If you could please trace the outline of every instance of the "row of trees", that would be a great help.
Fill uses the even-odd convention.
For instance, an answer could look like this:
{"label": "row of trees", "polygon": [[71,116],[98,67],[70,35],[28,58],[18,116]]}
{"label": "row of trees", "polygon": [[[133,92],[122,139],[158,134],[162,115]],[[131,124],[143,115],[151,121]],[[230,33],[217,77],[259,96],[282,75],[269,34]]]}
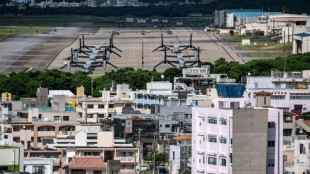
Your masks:
{"label": "row of trees", "polygon": [[[74,94],[76,91],[76,87],[83,86],[85,87],[87,96],[91,94],[92,79],[86,73],[78,72],[74,74],[57,70],[48,70],[44,71],[12,73],[8,76],[0,75],[0,92],[10,92],[15,96],[15,100],[21,97],[34,97],[38,87],[42,87],[57,90],[71,90]],[[200,63],[199,66],[204,65],[210,65],[211,69],[211,73],[226,73],[230,78],[234,78],[240,81],[241,77],[250,73],[257,76],[269,76],[272,70],[277,70],[284,71],[284,67],[286,71],[300,71],[310,69],[310,53],[307,54],[290,56],[285,59],[283,58],[279,58],[267,60],[255,60],[242,64],[235,62],[229,62],[222,58],[218,59],[214,64],[207,62]],[[116,84],[120,84],[124,83],[129,84],[132,90],[142,89],[146,89],[146,83],[152,80],[157,81],[163,80],[173,82],[174,77],[178,77],[182,76],[182,69],[170,68],[161,73],[154,70],[152,71],[138,69],[137,71],[132,68],[124,68],[116,71],[112,71],[93,79],[93,96],[101,96],[99,91],[104,89],[110,89],[111,81],[115,81]]]}

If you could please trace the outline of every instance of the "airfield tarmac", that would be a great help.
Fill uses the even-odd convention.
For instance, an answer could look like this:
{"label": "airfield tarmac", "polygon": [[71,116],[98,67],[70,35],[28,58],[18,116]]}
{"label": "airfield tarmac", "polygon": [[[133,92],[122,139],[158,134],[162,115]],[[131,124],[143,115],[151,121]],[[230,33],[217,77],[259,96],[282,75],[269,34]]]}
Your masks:
{"label": "airfield tarmac", "polygon": [[[9,38],[0,43],[0,53],[2,53],[0,57],[0,73],[7,74],[13,71],[17,72],[30,70],[60,69],[64,64],[64,59],[70,56],[70,48],[78,48],[79,43],[78,39],[83,33],[85,36],[85,45],[107,45],[112,32],[119,29],[113,28],[90,28],[68,27],[57,28],[57,31],[39,35],[20,35]],[[122,28],[118,30],[120,34],[114,36],[114,45],[123,51],[120,58],[115,55],[111,54],[110,62],[119,68],[132,67],[136,69],[141,68],[148,70],[152,70],[154,66],[163,60],[163,52],[152,52],[156,47],[160,45],[161,40],[160,36],[162,32],[164,36],[164,44],[171,44],[180,45],[189,44],[189,38],[191,33],[193,33],[193,46],[200,47],[201,51],[200,58],[202,62],[208,61],[212,63],[216,60],[222,57],[229,61],[243,62],[242,58],[237,55],[235,50],[218,40],[216,36],[211,33],[206,33],[203,29],[181,28],[172,28],[168,29],[152,28],[144,28],[145,34],[141,34],[142,28]],[[95,69],[94,74],[103,74],[108,71],[115,70],[112,66],[107,65],[106,69],[99,67]],[[166,64],[161,64],[156,70],[161,72],[172,66]],[[82,69],[74,67],[69,70],[67,68],[61,69],[64,71],[74,72]],[[181,54],[192,54],[192,51],[185,51]],[[142,68],[142,54],[144,59],[144,64]],[[172,30],[172,34],[168,34],[168,30]]]}

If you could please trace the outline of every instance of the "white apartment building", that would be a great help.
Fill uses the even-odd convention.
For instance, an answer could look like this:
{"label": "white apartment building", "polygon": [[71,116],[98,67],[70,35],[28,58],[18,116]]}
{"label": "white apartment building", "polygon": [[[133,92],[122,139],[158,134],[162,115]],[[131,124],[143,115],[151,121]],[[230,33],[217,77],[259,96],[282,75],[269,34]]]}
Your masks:
{"label": "white apartment building", "polygon": [[172,101],[177,101],[176,105],[180,106],[184,106],[191,105],[194,94],[191,93],[187,94],[187,99],[182,99],[178,100],[178,93],[173,91],[172,88],[172,83],[168,82],[160,81],[153,81],[149,83],[147,83],[147,89],[145,90],[141,90],[133,92],[132,93],[130,98],[134,99],[135,110],[142,113],[146,114],[150,114],[151,112],[151,106],[154,105],[165,105],[165,103]]}
{"label": "white apartment building", "polygon": [[279,109],[265,109],[261,108],[251,109],[236,109],[238,110],[211,108],[193,107],[192,128],[192,174],[207,174],[211,173],[215,174],[236,173],[249,173],[252,171],[258,171],[258,173],[282,173],[283,169],[282,150],[283,139],[282,128],[283,111]]}
{"label": "white apartment building", "polygon": [[310,111],[310,101],[309,103],[310,95],[310,80],[309,71],[297,72],[288,72],[272,71],[271,75],[270,77],[264,76],[247,76],[247,80],[246,89],[244,93],[244,98],[248,105],[256,106],[256,97],[255,93],[263,91],[267,92],[272,93],[271,98],[271,102],[270,106],[282,109],[286,111],[292,111],[300,116],[302,112],[306,112]]}

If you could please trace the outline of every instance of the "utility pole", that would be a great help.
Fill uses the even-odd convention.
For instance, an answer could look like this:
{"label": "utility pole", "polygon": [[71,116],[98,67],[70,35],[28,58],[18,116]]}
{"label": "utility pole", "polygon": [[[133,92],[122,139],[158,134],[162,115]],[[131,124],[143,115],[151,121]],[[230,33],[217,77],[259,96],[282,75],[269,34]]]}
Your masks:
{"label": "utility pole", "polygon": [[93,78],[91,78],[91,95],[93,98]]}
{"label": "utility pole", "polygon": [[[290,25],[289,21],[287,25],[288,29],[288,47],[290,47]],[[288,56],[290,56],[290,48],[287,50],[289,51]]]}
{"label": "utility pole", "polygon": [[143,71],[144,63],[144,39],[143,41],[144,36],[142,39],[142,69]]}
{"label": "utility pole", "polygon": [[284,45],[283,50],[284,48],[283,53],[284,57],[286,57],[285,53],[286,55],[285,48],[285,30],[283,34],[282,33],[283,37],[283,41]]}
{"label": "utility pole", "polygon": [[156,155],[155,150],[156,152],[155,148],[156,149],[155,139],[156,133],[154,133],[154,141],[153,154],[153,174],[155,174],[155,169],[156,163],[155,165],[156,160],[155,162]]}
{"label": "utility pole", "polygon": [[139,133],[139,173],[141,170],[141,130],[143,129],[140,128],[138,129]]}

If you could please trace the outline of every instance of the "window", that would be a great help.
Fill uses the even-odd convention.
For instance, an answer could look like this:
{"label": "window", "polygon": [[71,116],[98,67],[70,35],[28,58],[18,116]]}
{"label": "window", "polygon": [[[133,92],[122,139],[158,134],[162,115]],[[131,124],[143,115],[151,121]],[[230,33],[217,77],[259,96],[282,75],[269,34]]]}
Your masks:
{"label": "window", "polygon": [[275,128],[275,122],[268,122],[268,128]]}
{"label": "window", "polygon": [[173,160],[175,160],[175,151],[173,151]]}
{"label": "window", "polygon": [[227,125],[227,120],[222,119],[221,121],[221,125]]}
{"label": "window", "polygon": [[126,169],[126,165],[121,165],[121,169]]}
{"label": "window", "polygon": [[221,144],[226,144],[227,142],[228,141],[224,138],[220,139],[220,141]]}
{"label": "window", "polygon": [[114,108],[114,104],[109,104],[109,108]]}
{"label": "window", "polygon": [[61,121],[61,120],[60,116],[54,116],[54,121]]}
{"label": "window", "polygon": [[98,114],[98,118],[104,118],[104,114]]}
{"label": "window", "polygon": [[33,169],[33,174],[44,174],[44,169],[43,168],[45,167],[41,166],[34,166]]}
{"label": "window", "polygon": [[69,121],[69,116],[63,116],[63,121]]}
{"label": "window", "polygon": [[203,156],[203,164],[205,164],[205,156]]}
{"label": "window", "polygon": [[283,155],[283,161],[287,161],[287,155]]}
{"label": "window", "polygon": [[98,109],[104,109],[104,105],[103,104],[99,104],[98,107]]}
{"label": "window", "polygon": [[170,128],[170,125],[165,125],[165,128]]}
{"label": "window", "polygon": [[134,165],[127,165],[127,169],[132,170],[134,169]]}
{"label": "window", "polygon": [[100,156],[100,152],[84,152],[84,156]]}
{"label": "window", "polygon": [[87,108],[91,109],[95,107],[94,106],[93,104],[89,104],[88,103]]}
{"label": "window", "polygon": [[292,129],[283,129],[283,136],[291,136],[292,132]]}
{"label": "window", "polygon": [[217,120],[213,118],[212,118],[208,120],[208,123],[213,124],[217,124]]}
{"label": "window", "polygon": [[268,141],[268,147],[274,147],[275,145],[275,141]]}
{"label": "window", "polygon": [[47,127],[47,131],[55,131],[55,128],[53,127]]}
{"label": "window", "polygon": [[208,141],[211,142],[215,142],[216,143],[217,142],[215,137],[209,137]]}
{"label": "window", "polygon": [[122,157],[126,157],[126,155],[127,157],[126,152],[119,152],[119,156]]}
{"label": "window", "polygon": [[220,159],[220,166],[226,166],[226,159]]}
{"label": "window", "polygon": [[43,131],[43,127],[38,127],[37,130],[39,131]]}
{"label": "window", "polygon": [[208,157],[208,164],[215,165],[216,165],[216,158],[212,157]]}
{"label": "window", "polygon": [[87,114],[87,118],[94,118],[94,115],[92,114]]}
{"label": "window", "polygon": [[102,174],[102,171],[93,171],[93,174]]}
{"label": "window", "polygon": [[4,139],[8,139],[8,135],[4,135]]}
{"label": "window", "polygon": [[274,159],[268,159],[267,164],[268,167],[274,167]]}
{"label": "window", "polygon": [[134,156],[134,153],[132,152],[127,152],[127,156],[132,157]]}
{"label": "window", "polygon": [[13,131],[15,132],[19,132],[20,130],[20,128],[18,127],[13,127]]}
{"label": "window", "polygon": [[37,140],[37,142],[40,142],[38,143],[42,142],[42,138],[40,137],[38,137]]}

